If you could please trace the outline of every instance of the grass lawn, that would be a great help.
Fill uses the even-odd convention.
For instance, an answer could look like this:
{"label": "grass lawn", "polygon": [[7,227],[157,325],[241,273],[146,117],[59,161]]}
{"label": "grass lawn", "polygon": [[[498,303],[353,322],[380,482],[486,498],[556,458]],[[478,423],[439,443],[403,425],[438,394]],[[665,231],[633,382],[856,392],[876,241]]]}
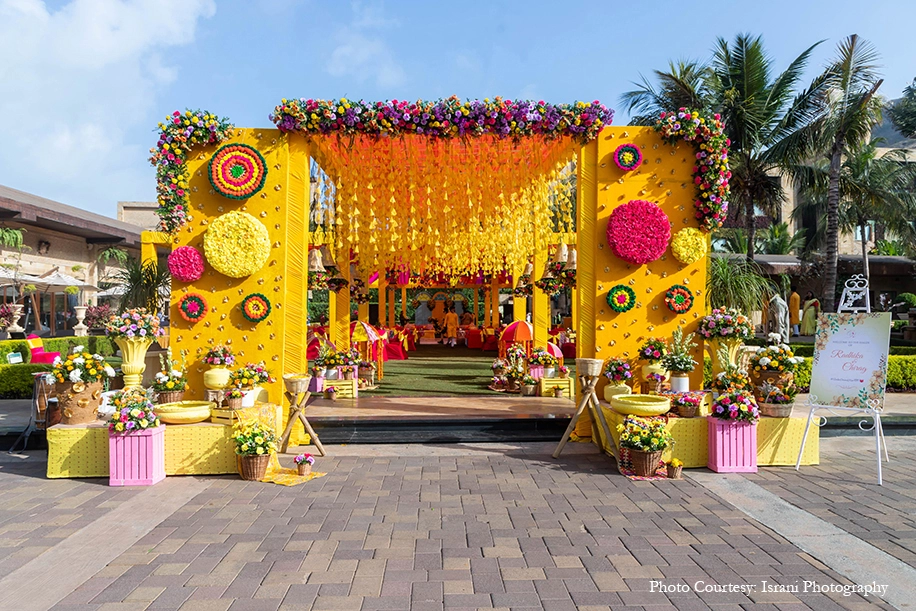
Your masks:
{"label": "grass lawn", "polygon": [[360,391],[360,395],[393,397],[400,396],[462,396],[483,395],[496,396],[497,394],[487,388],[492,377],[491,364],[497,356],[497,352],[483,352],[478,349],[470,349],[460,346],[453,348],[441,345],[423,345],[408,353],[408,360],[400,361],[386,361],[384,365],[384,379],[380,381],[378,389],[370,391]]}

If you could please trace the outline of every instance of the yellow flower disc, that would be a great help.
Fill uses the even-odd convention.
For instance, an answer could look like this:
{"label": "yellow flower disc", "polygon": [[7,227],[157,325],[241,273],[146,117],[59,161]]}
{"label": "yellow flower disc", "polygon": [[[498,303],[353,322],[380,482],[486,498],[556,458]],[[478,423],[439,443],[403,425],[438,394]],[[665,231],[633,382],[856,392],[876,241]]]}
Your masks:
{"label": "yellow flower disc", "polygon": [[706,255],[708,248],[706,234],[695,228],[685,228],[675,233],[670,245],[674,257],[680,262],[688,265],[700,260]]}
{"label": "yellow flower disc", "polygon": [[258,219],[248,213],[234,211],[224,214],[212,221],[203,238],[204,253],[211,266],[217,271],[229,277],[240,278],[248,276],[260,270],[266,264],[270,251],[270,241],[267,229]]}

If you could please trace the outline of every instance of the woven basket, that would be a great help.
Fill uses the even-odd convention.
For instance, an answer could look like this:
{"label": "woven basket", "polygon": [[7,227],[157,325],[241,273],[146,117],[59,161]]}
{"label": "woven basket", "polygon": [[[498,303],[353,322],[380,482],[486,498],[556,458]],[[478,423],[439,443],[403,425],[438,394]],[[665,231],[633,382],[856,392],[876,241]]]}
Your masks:
{"label": "woven basket", "polygon": [[306,462],[302,463],[297,465],[298,476],[306,476],[311,473],[312,465]]}
{"label": "woven basket", "polygon": [[679,416],[683,418],[692,418],[696,416],[697,406],[693,405],[682,405],[678,404],[676,407]]}
{"label": "woven basket", "polygon": [[793,383],[794,379],[794,373],[790,372],[772,371],[764,371],[756,372],[751,372],[751,376],[754,387],[753,392],[758,403],[765,399],[762,389],[764,383],[768,383],[773,386],[784,389]]}
{"label": "woven basket", "polygon": [[661,460],[663,451],[647,452],[633,449],[629,449],[630,459],[636,476],[643,477],[649,477],[655,475]]}
{"label": "woven basket", "polygon": [[227,405],[227,409],[232,410],[237,410],[241,409],[242,405],[243,398],[239,397],[240,398],[227,398],[226,401]]}
{"label": "woven basket", "polygon": [[306,393],[307,391],[312,377],[308,374],[298,373],[292,373],[290,374],[284,374],[283,378],[286,390],[292,394]]}
{"label": "woven basket", "polygon": [[576,361],[577,375],[597,377],[601,375],[603,367],[603,361],[596,359],[577,358]]}
{"label": "woven basket", "polygon": [[248,481],[259,481],[265,477],[266,471],[270,461],[270,454],[247,456],[249,455],[240,456],[240,474],[242,479]]}
{"label": "woven basket", "polygon": [[678,466],[676,467],[669,465],[666,466],[667,471],[667,475],[668,479],[682,479],[682,472],[683,466]]}
{"label": "woven basket", "polygon": [[157,403],[159,404],[176,403],[182,401],[184,395],[184,391],[162,391],[157,393]]}
{"label": "woven basket", "polygon": [[536,396],[537,386],[533,385],[521,385],[521,396],[531,397]]}
{"label": "woven basket", "polygon": [[759,410],[761,415],[770,417],[781,418],[786,418],[790,416],[795,402],[786,404],[777,404],[762,402],[758,403]]}

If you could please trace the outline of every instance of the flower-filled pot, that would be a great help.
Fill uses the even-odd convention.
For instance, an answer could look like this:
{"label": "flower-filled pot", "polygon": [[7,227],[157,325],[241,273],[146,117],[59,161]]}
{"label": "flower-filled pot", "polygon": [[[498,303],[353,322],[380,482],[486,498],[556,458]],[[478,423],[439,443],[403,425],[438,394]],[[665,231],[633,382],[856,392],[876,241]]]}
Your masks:
{"label": "flower-filled pot", "polygon": [[347,371],[343,371],[343,379],[346,380],[352,380],[354,377],[354,372],[351,370]]}
{"label": "flower-filled pot", "polygon": [[231,373],[229,369],[224,365],[211,365],[209,370],[203,373],[203,383],[206,388],[212,390],[220,390],[224,388],[228,385]]}
{"label": "flower-filled pot", "polygon": [[536,396],[537,386],[533,385],[521,385],[521,395],[531,397]]}
{"label": "flower-filled pot", "polygon": [[61,413],[61,424],[86,424],[95,422],[103,386],[101,382],[92,382],[88,383],[78,382],[73,383],[69,382],[62,383],[58,382],[56,386],[58,401]]}
{"label": "flower-filled pot", "polygon": [[641,370],[642,380],[645,384],[654,385],[654,381],[648,377],[653,374],[663,376],[663,381],[668,381],[670,377],[670,372],[659,362],[653,362],[642,366]]}
{"label": "flower-filled pot", "polygon": [[243,455],[239,457],[240,473],[242,479],[248,481],[260,481],[265,477],[267,468],[270,461],[270,454],[263,454],[261,455]]}
{"label": "flower-filled pot", "polygon": [[625,384],[614,384],[608,383],[604,389],[604,398],[609,404],[615,396],[622,395],[628,395],[632,393],[631,388]]}
{"label": "flower-filled pot", "polygon": [[157,393],[157,403],[160,404],[174,403],[181,402],[184,396],[184,391],[161,391]]}
{"label": "flower-filled pot", "polygon": [[232,410],[237,410],[241,409],[243,405],[242,406],[243,398],[241,397],[234,398],[227,398],[226,401],[227,405],[227,409]]}
{"label": "flower-filled pot", "polygon": [[788,418],[791,414],[794,407],[794,402],[788,403],[769,403],[762,401],[758,401],[758,405],[761,415],[764,416],[778,418]]}
{"label": "flower-filled pot", "polygon": [[545,377],[545,368],[541,365],[529,365],[529,375],[534,378],[539,379]]}
{"label": "flower-filled pot", "polygon": [[758,402],[763,402],[766,398],[762,390],[764,384],[768,384],[772,386],[784,389],[791,385],[794,380],[794,373],[783,371],[764,371],[751,371],[751,376],[753,383],[753,391],[755,398]]}
{"label": "flower-filled pot", "polygon": [[325,391],[325,397],[329,400],[334,401],[337,399],[338,393],[336,390],[329,390]]}
{"label": "flower-filled pot", "polygon": [[711,416],[707,417],[708,425],[708,468],[716,472],[757,472],[757,425],[751,422],[725,420]]}
{"label": "flower-filled pot", "polygon": [[654,476],[661,462],[663,451],[649,452],[630,448],[629,450],[630,460],[632,464],[635,475],[639,477],[649,477]]}
{"label": "flower-filled pot", "polygon": [[568,375],[569,376],[568,372],[562,371],[561,371],[558,376],[561,379],[568,379]]}
{"label": "flower-filled pot", "polygon": [[553,389],[553,393],[555,398],[563,398],[565,390],[561,387],[554,387]]}
{"label": "flower-filled pot", "polygon": [[689,392],[689,387],[690,385],[688,373],[676,372],[678,373],[672,373],[670,378],[671,392]]}
{"label": "flower-filled pot", "polygon": [[241,407],[244,408],[254,407],[257,400],[263,390],[260,386],[256,386],[250,389],[242,389],[243,395],[241,402]]}
{"label": "flower-filled pot", "polygon": [[311,473],[312,465],[306,462],[304,462],[297,465],[298,476],[306,476]]}
{"label": "flower-filled pot", "polygon": [[123,433],[109,433],[109,486],[146,486],[154,484],[165,479],[164,433],[165,425]]}
{"label": "flower-filled pot", "polygon": [[143,374],[146,368],[145,360],[146,354],[153,341],[152,339],[141,339],[135,338],[117,337],[114,341],[121,351],[123,360],[121,367],[123,375],[125,388],[133,388],[140,387],[142,383]]}
{"label": "flower-filled pot", "polygon": [[669,464],[666,467],[667,471],[667,475],[668,479],[681,479],[683,466],[676,466]]}

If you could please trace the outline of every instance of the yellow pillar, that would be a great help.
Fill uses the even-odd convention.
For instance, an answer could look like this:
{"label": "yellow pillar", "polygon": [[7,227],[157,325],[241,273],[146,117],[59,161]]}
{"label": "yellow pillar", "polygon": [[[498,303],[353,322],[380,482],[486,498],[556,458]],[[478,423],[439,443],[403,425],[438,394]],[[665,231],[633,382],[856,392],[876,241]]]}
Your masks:
{"label": "yellow pillar", "polygon": [[[513,299],[513,321],[522,321],[526,320],[527,310],[527,298],[514,296]],[[517,285],[518,279],[522,275],[523,268],[515,268],[513,271],[513,280]]]}
{"label": "yellow pillar", "polygon": [[343,350],[349,349],[350,339],[350,273],[349,256],[344,256],[338,252],[338,268],[342,277],[349,283],[335,295],[328,298],[334,305],[330,311],[334,313],[329,322],[329,339],[338,349]]}
{"label": "yellow pillar", "polygon": [[[536,286],[533,291],[532,300],[532,324],[534,332],[534,346],[538,347],[545,348],[548,341],[549,316],[550,314],[549,310],[550,306],[548,296]],[[537,274],[542,272],[545,268],[549,253],[545,250],[539,250],[535,252],[534,265],[534,273]]]}
{"label": "yellow pillar", "polygon": [[387,287],[387,280],[384,276],[384,272],[381,272],[378,281],[378,307],[377,322],[379,326],[384,326],[386,323],[387,299],[388,288]]}
{"label": "yellow pillar", "polygon": [[402,286],[401,291],[401,312],[404,317],[406,317],[407,307],[407,288]]}
{"label": "yellow pillar", "polygon": [[145,263],[149,261],[157,262],[157,245],[171,245],[171,239],[169,234],[163,232],[147,231],[141,232],[141,262]]}
{"label": "yellow pillar", "polygon": [[574,305],[577,357],[584,358],[605,358],[608,354],[596,353],[596,331],[595,327],[597,294],[596,275],[596,260],[599,230],[603,234],[603,229],[597,226],[597,199],[598,142],[592,141],[583,147],[579,153],[577,167],[577,187],[578,191],[577,208],[577,295],[578,301]]}
{"label": "yellow pillar", "polygon": [[495,274],[491,281],[490,291],[491,313],[490,324],[495,328],[499,326],[499,302],[498,281]]}
{"label": "yellow pillar", "polygon": [[475,325],[479,324],[479,295],[478,288],[476,287],[472,290],[474,290],[474,323]]}
{"label": "yellow pillar", "polygon": [[369,305],[368,301],[358,305],[358,318],[360,321],[368,323],[369,309]]}

